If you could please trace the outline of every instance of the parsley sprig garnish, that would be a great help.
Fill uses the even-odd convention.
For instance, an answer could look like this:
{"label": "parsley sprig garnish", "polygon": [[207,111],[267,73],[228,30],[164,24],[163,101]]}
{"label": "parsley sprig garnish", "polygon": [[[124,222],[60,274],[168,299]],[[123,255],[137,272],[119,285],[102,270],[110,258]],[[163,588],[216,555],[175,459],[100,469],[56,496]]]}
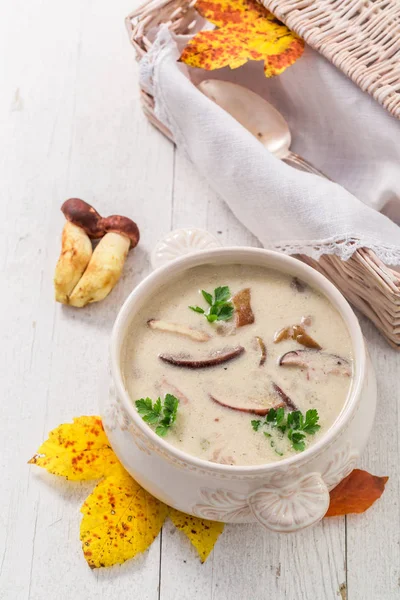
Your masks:
{"label": "parsley sprig garnish", "polygon": [[176,419],[179,401],[173,394],[166,394],[163,403],[160,397],[154,403],[149,397],[140,399],[135,402],[136,408],[142,419],[150,425],[156,425],[155,433],[162,437],[166,435],[169,429]]}
{"label": "parsley sprig garnish", "polygon": [[209,309],[207,311],[198,306],[189,306],[190,309],[198,313],[203,314],[210,323],[218,320],[222,321],[226,321],[232,318],[234,311],[234,307],[231,301],[230,303],[231,293],[228,286],[221,286],[214,289],[214,296],[204,290],[201,290],[203,297],[209,305]]}
{"label": "parsley sprig garnish", "polygon": [[[297,451],[304,451],[306,446],[306,435],[314,435],[321,427],[318,425],[319,417],[317,409],[309,409],[304,417],[302,411],[293,411],[286,414],[284,408],[282,407],[277,409],[271,408],[268,413],[264,422],[260,420],[252,420],[251,425],[256,432],[263,426],[267,427],[269,431],[265,431],[264,435],[269,438],[272,438],[271,430],[278,430],[283,436],[286,435],[290,441],[293,448]],[[275,447],[275,440],[271,439],[270,443],[277,453],[283,455]]]}

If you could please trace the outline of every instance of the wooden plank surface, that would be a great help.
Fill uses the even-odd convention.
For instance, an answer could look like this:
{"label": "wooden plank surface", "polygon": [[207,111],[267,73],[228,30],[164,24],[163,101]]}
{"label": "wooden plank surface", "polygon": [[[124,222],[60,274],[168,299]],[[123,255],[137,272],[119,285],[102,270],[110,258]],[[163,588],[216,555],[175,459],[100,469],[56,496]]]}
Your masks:
{"label": "wooden plank surface", "polygon": [[[217,236],[223,244],[258,245],[257,240],[246,231],[182,155],[148,124],[140,111],[134,55],[125,35],[123,19],[134,6],[135,0],[72,0],[62,6],[49,0],[5,0],[0,25],[1,82],[0,107],[0,188],[1,214],[0,257],[3,283],[0,304],[2,359],[0,365],[1,395],[0,600],[24,600],[118,598],[177,600],[260,600],[266,598],[297,600],[341,600],[347,592],[347,600],[393,600],[400,597],[399,502],[399,355],[392,351],[364,318],[362,323],[378,373],[380,401],[375,428],[362,464],[376,474],[388,474],[391,478],[383,499],[366,515],[332,520],[295,536],[280,536],[263,532],[257,526],[227,526],[210,559],[202,566],[189,544],[169,523],[147,554],[120,567],[92,572],[82,559],[79,539],[80,505],[93,485],[64,482],[29,467],[26,463],[51,428],[79,414],[95,414],[106,368],[108,338],[117,311],[130,290],[150,271],[149,254],[157,239],[172,228],[193,225],[206,228]],[[58,207],[65,198],[75,195],[94,203],[100,211],[133,215],[142,229],[141,245],[130,256],[122,279],[108,300],[78,312],[54,304],[51,279],[58,254],[63,219]]]}

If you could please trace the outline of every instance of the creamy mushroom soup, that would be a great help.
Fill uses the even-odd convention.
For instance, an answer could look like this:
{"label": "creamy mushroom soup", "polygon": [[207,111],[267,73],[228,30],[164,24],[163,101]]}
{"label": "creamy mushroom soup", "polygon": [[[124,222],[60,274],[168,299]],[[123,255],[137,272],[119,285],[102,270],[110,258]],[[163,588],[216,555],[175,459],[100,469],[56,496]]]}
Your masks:
{"label": "creamy mushroom soup", "polygon": [[227,465],[256,465],[278,461],[303,451],[317,441],[335,421],[344,406],[351,384],[352,368],[352,353],[350,336],[338,312],[322,294],[297,279],[266,268],[240,265],[194,267],[163,288],[144,305],[131,323],[124,345],[122,358],[124,382],[135,408],[150,427],[176,448],[206,460]]}

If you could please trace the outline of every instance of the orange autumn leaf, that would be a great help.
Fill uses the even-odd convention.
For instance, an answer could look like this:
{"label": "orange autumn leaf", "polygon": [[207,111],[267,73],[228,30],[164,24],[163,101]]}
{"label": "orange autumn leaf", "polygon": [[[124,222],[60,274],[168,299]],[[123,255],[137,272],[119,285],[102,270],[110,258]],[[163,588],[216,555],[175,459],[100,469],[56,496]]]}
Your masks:
{"label": "orange autumn leaf", "polygon": [[118,470],[99,483],[83,504],[81,511],[83,515],[80,530],[80,537],[85,558],[91,568],[106,567],[122,563],[147,549],[158,535],[168,512],[168,507],[143,489],[121,466]]}
{"label": "orange autumn leaf", "polygon": [[107,475],[120,464],[109,443],[100,418],[95,416],[85,416],[73,419],[73,423],[62,424],[50,432],[48,439],[40,447],[29,463],[38,465],[53,474],[66,477],[71,480],[86,480],[99,479]]}
{"label": "orange autumn leaf", "polygon": [[340,483],[330,492],[330,505],[325,516],[333,516],[346,515],[352,513],[361,513],[366,511],[383,493],[388,477],[378,477],[359,469],[355,469]]}
{"label": "orange autumn leaf", "polygon": [[264,70],[266,77],[272,77],[281,73],[302,55],[304,47],[304,42],[277,19],[271,13],[255,0],[197,0],[196,9],[204,17],[217,26],[217,29],[198,32],[191,40],[183,50],[180,60],[191,66],[209,70],[218,69],[227,66],[233,69],[240,67],[249,60],[264,60]]}
{"label": "orange autumn leaf", "polygon": [[224,527],[224,523],[199,518],[181,512],[170,507],[169,512],[169,516],[175,526],[185,534],[196,549],[200,557],[203,564],[214,547],[214,546]]}

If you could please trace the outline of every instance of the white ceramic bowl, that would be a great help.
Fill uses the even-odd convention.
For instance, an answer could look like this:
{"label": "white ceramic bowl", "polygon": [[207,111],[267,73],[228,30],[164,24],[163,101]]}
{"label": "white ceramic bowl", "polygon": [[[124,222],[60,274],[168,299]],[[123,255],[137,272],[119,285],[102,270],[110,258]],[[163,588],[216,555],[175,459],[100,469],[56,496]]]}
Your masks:
{"label": "white ceramic bowl", "polygon": [[[260,249],[234,247],[209,250],[185,256],[168,264],[152,273],[132,292],[124,304],[116,320],[111,339],[111,359],[112,385],[102,412],[105,429],[114,450],[125,467],[140,484],[157,498],[181,511],[209,519],[237,523],[250,522],[256,520],[268,529],[283,532],[293,532],[314,524],[324,516],[329,504],[329,491],[352,471],[371,431],[376,406],[376,385],[373,371],[358,322],[348,303],[336,288],[321,274],[302,263],[285,255]],[[163,285],[182,275],[187,268],[204,264],[218,265],[236,263],[269,267],[300,278],[323,292],[340,313],[350,332],[355,360],[354,376],[348,400],[335,423],[317,443],[301,453],[277,463],[254,466],[234,466],[211,463],[187,454],[168,444],[167,440],[156,435],[138,414],[123,384],[120,361],[121,349],[129,324],[140,307]]]}

